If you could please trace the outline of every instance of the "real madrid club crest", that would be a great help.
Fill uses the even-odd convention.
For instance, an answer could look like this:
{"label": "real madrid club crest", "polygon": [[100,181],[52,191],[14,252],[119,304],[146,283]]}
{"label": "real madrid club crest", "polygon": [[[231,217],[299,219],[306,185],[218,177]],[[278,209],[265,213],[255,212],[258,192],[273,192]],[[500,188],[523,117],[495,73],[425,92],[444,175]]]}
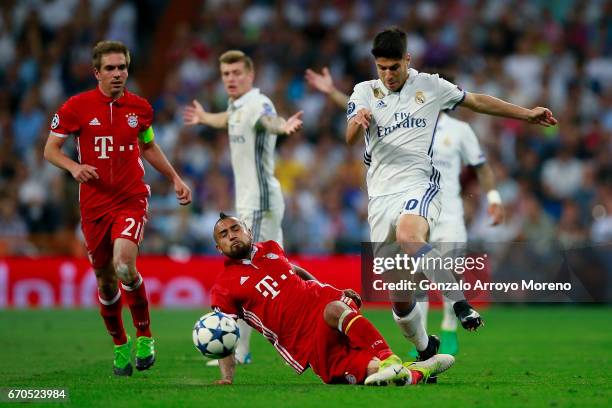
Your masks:
{"label": "real madrid club crest", "polygon": [[128,113],[127,115],[126,113],[127,122],[128,126],[129,126],[132,128],[136,128],[138,125],[138,116],[134,113]]}
{"label": "real madrid club crest", "polygon": [[425,102],[425,96],[423,91],[417,91],[415,95],[415,101],[419,104],[424,104]]}
{"label": "real madrid club crest", "polygon": [[450,138],[447,136],[446,136],[443,141],[444,145],[446,146],[450,146],[451,144]]}
{"label": "real madrid club crest", "polygon": [[383,99],[385,96],[384,92],[379,88],[378,87],[374,87],[373,89],[372,87],[373,94],[375,98],[379,99]]}

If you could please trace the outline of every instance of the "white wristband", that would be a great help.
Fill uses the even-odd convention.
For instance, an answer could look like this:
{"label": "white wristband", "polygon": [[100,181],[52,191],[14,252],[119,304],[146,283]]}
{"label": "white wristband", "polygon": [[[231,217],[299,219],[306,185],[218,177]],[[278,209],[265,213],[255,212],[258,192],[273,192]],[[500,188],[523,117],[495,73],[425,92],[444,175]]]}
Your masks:
{"label": "white wristband", "polygon": [[502,201],[500,193],[496,190],[490,190],[487,194],[487,200],[490,206],[491,205],[496,204],[501,205]]}

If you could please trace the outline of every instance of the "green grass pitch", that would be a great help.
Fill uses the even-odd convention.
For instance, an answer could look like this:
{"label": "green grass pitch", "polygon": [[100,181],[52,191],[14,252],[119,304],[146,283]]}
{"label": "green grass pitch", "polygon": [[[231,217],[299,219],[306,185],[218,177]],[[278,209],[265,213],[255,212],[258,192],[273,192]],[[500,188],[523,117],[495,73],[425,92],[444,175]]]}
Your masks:
{"label": "green grass pitch", "polygon": [[[70,400],[68,405],[80,407],[165,407],[210,406],[235,407],[250,406],[382,407],[391,406],[482,407],[501,406],[582,407],[609,406],[612,400],[610,371],[612,340],[610,307],[528,306],[498,306],[483,310],[487,325],[477,333],[460,332],[460,353],[454,367],[440,378],[437,385],[372,388],[360,386],[331,386],[322,384],[310,370],[300,377],[285,365],[272,347],[255,332],[251,343],[255,364],[237,367],[235,385],[219,386],[210,384],[218,377],[218,369],[204,367],[204,358],[197,353],[191,342],[191,327],[204,310],[152,310],[152,328],[157,341],[158,361],[149,372],[135,372],[131,378],[114,378],[111,373],[112,345],[96,310],[0,311],[0,387],[47,388],[64,387],[69,389]],[[387,310],[368,310],[364,313],[381,331],[396,352],[404,356],[409,347],[396,328]],[[438,328],[440,312],[435,310],[430,315],[429,327]],[[134,333],[129,315],[124,310],[124,322],[129,333]]]}

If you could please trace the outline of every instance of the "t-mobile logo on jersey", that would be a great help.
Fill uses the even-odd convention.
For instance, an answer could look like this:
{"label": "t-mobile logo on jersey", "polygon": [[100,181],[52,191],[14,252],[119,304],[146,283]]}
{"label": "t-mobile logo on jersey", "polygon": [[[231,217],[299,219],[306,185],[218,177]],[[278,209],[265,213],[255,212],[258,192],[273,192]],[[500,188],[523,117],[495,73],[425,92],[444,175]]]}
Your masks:
{"label": "t-mobile logo on jersey", "polygon": [[271,293],[273,299],[281,292],[274,289],[274,288],[278,287],[278,283],[270,276],[266,276],[254,286],[265,298]]}
{"label": "t-mobile logo on jersey", "polygon": [[[106,154],[113,151],[113,140],[112,136],[96,136],[94,140],[95,148],[94,146],[94,151],[102,153],[97,157],[100,159],[107,159],[110,157]],[[111,143],[107,143],[108,140]]]}

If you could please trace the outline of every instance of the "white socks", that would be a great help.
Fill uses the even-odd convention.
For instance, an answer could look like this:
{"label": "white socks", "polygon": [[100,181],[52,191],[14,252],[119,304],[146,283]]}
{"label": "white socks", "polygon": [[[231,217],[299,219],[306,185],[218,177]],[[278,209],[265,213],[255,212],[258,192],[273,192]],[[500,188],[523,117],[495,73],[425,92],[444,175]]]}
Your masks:
{"label": "white socks", "polygon": [[250,337],[252,332],[252,328],[242,319],[237,319],[237,327],[238,325],[240,335],[235,353],[236,359],[243,361],[245,357],[246,357],[250,350]]}
{"label": "white socks", "polygon": [[417,303],[420,308],[422,317],[423,325],[426,331],[427,331],[428,312],[429,306],[429,301],[426,299],[425,301]]}
{"label": "white socks", "polygon": [[428,336],[423,321],[423,315],[419,303],[415,303],[413,310],[408,315],[401,317],[396,315],[395,311],[393,311],[393,317],[404,337],[413,343],[418,351],[422,351],[426,349],[429,341]]}
{"label": "white socks", "polygon": [[448,299],[444,299],[443,310],[443,319],[441,325],[441,329],[447,331],[457,331],[457,319],[454,312],[453,306],[453,302],[449,301]]}

